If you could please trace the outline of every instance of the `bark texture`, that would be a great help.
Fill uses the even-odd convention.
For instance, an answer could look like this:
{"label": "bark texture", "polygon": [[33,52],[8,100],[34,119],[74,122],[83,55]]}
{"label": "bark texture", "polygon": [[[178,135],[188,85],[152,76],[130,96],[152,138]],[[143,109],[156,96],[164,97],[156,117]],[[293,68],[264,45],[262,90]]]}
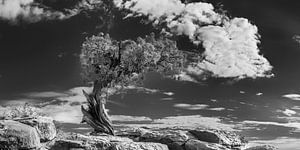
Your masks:
{"label": "bark texture", "polygon": [[95,81],[93,93],[92,91],[91,95],[84,91],[83,92],[86,98],[88,103],[88,107],[86,109],[83,105],[81,108],[83,115],[82,123],[83,122],[85,122],[93,128],[94,128],[94,132],[99,133],[104,133],[112,135],[114,135],[114,130],[112,126],[112,123],[109,118],[107,112],[105,108],[106,98],[100,97],[99,91],[104,87],[103,83],[101,84],[99,84],[96,82]]}

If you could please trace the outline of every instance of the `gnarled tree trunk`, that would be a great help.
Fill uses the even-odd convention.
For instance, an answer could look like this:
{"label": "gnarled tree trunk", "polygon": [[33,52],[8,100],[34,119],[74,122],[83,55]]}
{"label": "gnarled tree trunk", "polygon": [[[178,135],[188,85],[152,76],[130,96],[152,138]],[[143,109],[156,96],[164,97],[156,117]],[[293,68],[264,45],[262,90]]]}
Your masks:
{"label": "gnarled tree trunk", "polygon": [[99,96],[99,91],[106,86],[102,83],[103,84],[99,84],[99,82],[95,82],[93,92],[90,94],[86,93],[83,89],[83,92],[87,100],[88,104],[88,108],[86,108],[82,106],[81,109],[81,110],[83,114],[82,122],[85,122],[93,128],[96,133],[104,133],[112,135],[114,135],[114,131],[112,125],[105,108],[105,103],[106,99]]}

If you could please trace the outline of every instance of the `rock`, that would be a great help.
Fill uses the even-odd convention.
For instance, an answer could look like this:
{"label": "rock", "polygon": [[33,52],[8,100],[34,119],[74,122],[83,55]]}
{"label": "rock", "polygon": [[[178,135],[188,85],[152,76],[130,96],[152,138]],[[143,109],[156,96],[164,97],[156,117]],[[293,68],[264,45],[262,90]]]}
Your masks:
{"label": "rock", "polygon": [[40,147],[40,138],[38,133],[36,129],[32,127],[25,124],[20,123],[20,122],[9,120],[1,120],[0,123],[1,127],[0,128],[0,149],[35,149],[39,147]]}
{"label": "rock", "polygon": [[162,144],[158,143],[144,142],[126,142],[122,143],[118,143],[112,146],[112,150],[169,150],[167,146],[167,145]]}
{"label": "rock", "polygon": [[148,129],[138,128],[136,129],[128,129],[121,131],[118,133],[116,134],[120,134],[122,136],[126,136],[130,137],[134,140],[140,142],[151,142],[160,143],[168,145],[169,149],[176,150],[183,150],[183,145],[189,138],[190,137],[186,134],[189,132],[183,130],[171,129]]}
{"label": "rock", "polygon": [[275,150],[276,148],[272,146],[268,145],[262,145],[264,146],[259,146],[251,147],[244,150]]}
{"label": "rock", "polygon": [[86,147],[88,146],[84,145],[83,141],[79,141],[65,140],[60,140],[62,139],[55,141],[54,145],[53,145],[48,149],[51,150],[71,150],[69,149],[84,150],[88,148]]}
{"label": "rock", "polygon": [[[150,129],[144,128],[125,128],[117,130],[116,131],[117,136],[95,133],[91,135],[85,135],[73,133],[66,133],[58,134],[52,145],[50,145],[45,149],[56,150],[99,150],[97,149],[106,150],[239,150],[243,149],[246,144],[242,137],[231,132],[227,132],[218,130],[206,129],[192,129],[173,127],[175,128],[154,128]],[[249,150],[274,150],[272,149],[258,149],[261,148],[266,148],[264,147],[256,147],[253,149],[246,149]]]}
{"label": "rock", "polygon": [[39,117],[27,119],[23,119],[17,120],[20,122],[31,126],[38,129],[38,132],[40,136],[41,142],[46,142],[51,140],[55,138],[57,133],[55,125],[52,118],[48,117],[43,117],[39,116]]}
{"label": "rock", "polygon": [[212,129],[199,129],[197,130],[190,130],[189,132],[197,138],[198,140],[206,142],[220,144],[230,148],[239,147],[244,146],[246,142],[244,141],[242,137],[234,133],[225,131],[218,130]]}
{"label": "rock", "polygon": [[197,140],[192,140],[194,139],[187,141],[185,145],[185,150],[221,150],[219,149],[226,150],[230,150],[226,148],[225,148],[220,145],[216,144],[212,144],[210,143]]}
{"label": "rock", "polygon": [[[142,128],[132,129],[125,129],[120,131],[116,133],[122,136],[126,136],[136,141],[149,142],[153,142],[160,143],[168,145],[169,149],[174,150],[184,150],[186,147],[186,143],[190,142],[189,143],[191,148],[191,142],[195,143],[200,147],[205,147],[208,149],[239,149],[246,144],[242,137],[234,133],[219,130],[207,129],[192,129],[176,127],[172,128],[160,128],[146,129]],[[197,149],[197,146],[194,146],[190,149]]]}
{"label": "rock", "polygon": [[158,143],[144,142],[135,142],[132,140],[128,138],[124,137],[120,137],[108,135],[103,135],[105,134],[94,136],[88,136],[77,134],[66,134],[58,138],[53,145],[48,149],[53,150],[66,150],[73,149],[80,150],[78,149],[91,150],[99,150],[97,149],[106,150],[168,150],[167,146],[163,144]]}

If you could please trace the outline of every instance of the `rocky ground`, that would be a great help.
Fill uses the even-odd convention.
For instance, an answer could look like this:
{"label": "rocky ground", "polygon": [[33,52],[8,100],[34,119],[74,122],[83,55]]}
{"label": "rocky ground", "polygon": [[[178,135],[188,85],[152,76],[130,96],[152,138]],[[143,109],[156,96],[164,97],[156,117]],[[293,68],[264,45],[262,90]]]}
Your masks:
{"label": "rocky ground", "polygon": [[93,133],[85,135],[74,133],[65,133],[61,131],[58,132],[52,119],[47,117],[36,116],[34,117],[7,119],[0,120],[0,149],[6,150],[17,149],[29,149],[52,150],[273,150],[274,148],[270,146],[261,146],[249,148],[247,146],[247,142],[240,136],[234,133],[230,132],[212,129],[194,128],[184,128],[180,127],[166,128],[126,128],[119,129],[115,131],[115,136],[103,134],[97,134]]}

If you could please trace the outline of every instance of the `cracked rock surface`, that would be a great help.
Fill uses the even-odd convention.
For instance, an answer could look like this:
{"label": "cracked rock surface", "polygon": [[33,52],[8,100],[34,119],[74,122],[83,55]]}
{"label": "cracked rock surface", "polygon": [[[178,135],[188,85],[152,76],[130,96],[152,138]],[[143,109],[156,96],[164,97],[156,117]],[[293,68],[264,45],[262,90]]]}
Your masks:
{"label": "cracked rock surface", "polygon": [[33,118],[24,118],[12,120],[0,120],[0,149],[22,149],[26,150],[28,149],[51,150],[84,150],[273,150],[274,148],[270,146],[259,146],[246,149],[247,143],[242,137],[232,132],[213,129],[197,128],[172,127],[166,128],[149,128],[145,127],[137,128],[125,127],[115,131],[116,136],[104,134],[88,134],[86,135],[75,133],[56,132],[56,127],[51,118],[43,117],[37,117]]}

